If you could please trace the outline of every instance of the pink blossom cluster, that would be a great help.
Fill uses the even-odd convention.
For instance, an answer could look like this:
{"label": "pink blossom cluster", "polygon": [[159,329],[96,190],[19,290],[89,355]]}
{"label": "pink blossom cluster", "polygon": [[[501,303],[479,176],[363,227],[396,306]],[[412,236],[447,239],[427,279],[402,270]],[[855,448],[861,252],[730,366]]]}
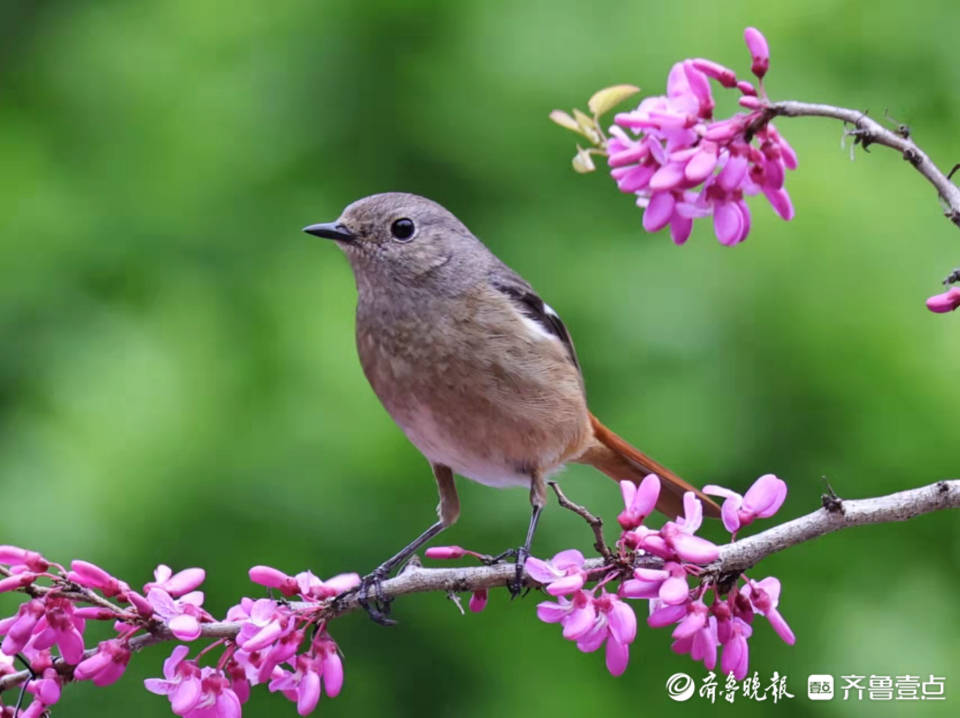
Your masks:
{"label": "pink blossom cluster", "polygon": [[[156,569],[153,582],[145,584],[142,594],[93,563],[74,560],[68,570],[43,558],[40,554],[14,546],[0,546],[0,565],[7,576],[0,581],[0,591],[21,590],[32,596],[20,606],[16,614],[0,621],[0,657],[20,656],[29,667],[33,676],[24,689],[34,698],[21,715],[30,718],[41,715],[59,699],[62,685],[66,680],[89,681],[98,686],[108,686],[121,678],[131,658],[130,640],[152,621],[163,620],[174,635],[182,640],[192,640],[200,635],[199,622],[214,620],[202,607],[203,593],[195,590],[205,579],[204,570],[195,568],[175,573],[169,567],[161,565]],[[110,621],[117,635],[90,649],[85,648],[84,634],[88,621]],[[56,670],[54,649],[63,663],[73,670]]]}
{"label": "pink blossom cluster", "polygon": [[[270,692],[279,692],[295,703],[298,715],[307,715],[315,709],[324,689],[330,698],[339,695],[343,682],[343,669],[338,648],[326,629],[326,621],[319,617],[319,610],[327,600],[359,585],[358,574],[343,574],[323,581],[307,570],[292,577],[269,566],[254,566],[249,573],[251,581],[277,590],[286,597],[298,597],[301,604],[295,607],[284,600],[244,598],[228,610],[226,619],[240,628],[235,637],[221,640],[200,651],[194,659],[188,659],[189,647],[181,644],[175,647],[163,667],[163,678],[146,679],[144,687],[155,694],[168,696],[173,713],[184,718],[240,718],[242,704],[248,700],[252,686],[266,683]],[[223,650],[215,666],[200,666],[198,660],[213,647],[222,644]],[[173,631],[171,618],[166,623]]]}
{"label": "pink blossom cluster", "polygon": [[[542,621],[561,624],[563,637],[576,643],[580,651],[591,652],[606,645],[606,666],[613,676],[624,673],[629,659],[629,646],[636,636],[637,619],[627,599],[649,600],[648,625],[655,628],[674,625],[672,650],[701,661],[711,670],[716,666],[718,647],[722,647],[721,669],[741,680],[748,673],[748,643],[755,614],[764,615],[780,637],[791,645],[795,637],[777,609],[781,585],[774,576],[758,581],[743,576],[723,593],[706,575],[692,590],[687,580],[700,577],[704,567],[719,557],[719,547],[696,534],[702,523],[702,504],[692,491],[684,494],[684,514],[654,530],[643,523],[655,508],[660,490],[660,479],[651,473],[637,486],[629,482],[620,483],[625,507],[617,519],[623,530],[617,544],[616,562],[598,569],[594,575],[600,577],[594,588],[584,588],[590,577],[585,569],[583,555],[574,550],[562,551],[548,561],[532,557],[526,561],[526,572],[558,600],[539,603],[536,613]],[[725,527],[733,534],[756,519],[772,516],[786,499],[786,483],[770,473],[759,478],[743,496],[723,487],[709,486],[704,491],[725,497],[722,514]],[[618,580],[620,585],[614,594],[605,587]],[[640,564],[625,577],[623,568]]]}
{"label": "pink blossom cluster", "polygon": [[[752,58],[752,70],[759,84],[738,80],[733,70],[707,59],[688,59],[674,65],[668,75],[666,95],[646,97],[633,111],[616,114],[605,149],[613,178],[622,192],[634,194],[638,205],[644,208],[643,227],[652,233],[669,225],[673,242],[683,244],[690,235],[694,218],[712,216],[715,234],[722,244],[732,246],[744,240],[750,231],[751,213],[743,197],[763,193],[779,216],[789,221],[795,213],[784,183],[786,169],[796,169],[796,153],[763,113],[768,102],[762,80],[769,67],[769,51],[766,39],[756,28],[747,28],[743,35]],[[710,80],[740,92],[739,104],[750,111],[719,120],[713,119],[715,105]]]}
{"label": "pink blossom cluster", "polygon": [[[524,566],[531,577],[545,584],[547,592],[557,597],[557,602],[547,601],[537,605],[537,615],[542,621],[561,624],[564,638],[576,642],[578,649],[584,652],[593,652],[605,645],[606,666],[612,675],[621,675],[626,669],[629,659],[629,647],[637,634],[637,620],[633,609],[616,594],[606,591],[603,581],[588,591],[582,588],[586,575],[582,570],[583,558],[580,554],[578,573],[571,572],[570,558],[579,551],[563,551],[547,562],[530,557]],[[558,570],[567,573],[562,578],[555,577]],[[572,576],[582,579],[578,581],[568,580]]]}
{"label": "pink blossom cluster", "polygon": [[[40,554],[13,546],[0,546],[0,592],[16,590],[29,594],[15,614],[0,621],[0,677],[16,671],[12,658],[20,657],[32,675],[23,688],[33,699],[18,715],[27,718],[39,718],[58,701],[65,681],[88,681],[102,687],[120,680],[132,655],[132,640],[146,632],[161,636],[165,631],[180,641],[191,642],[204,635],[203,625],[215,621],[203,608],[204,594],[198,588],[206,578],[203,569],[191,568],[177,572],[162,564],[154,571],[154,578],[139,592],[93,563],[73,560],[68,570],[43,558]],[[238,630],[235,636],[220,638],[188,658],[190,647],[179,643],[163,665],[163,677],[144,681],[148,691],[167,696],[174,714],[188,718],[238,718],[252,686],[262,683],[293,701],[300,716],[314,711],[323,690],[332,698],[341,691],[344,671],[337,646],[329,634],[322,612],[332,598],[359,585],[358,574],[341,574],[324,582],[308,571],[291,576],[271,567],[257,566],[250,570],[250,580],[300,600],[296,605],[284,601],[244,598],[228,611],[227,618]],[[111,622],[116,636],[87,649],[83,636],[89,621]],[[201,659],[214,648],[222,649],[214,665],[200,665]],[[0,718],[12,717],[16,708],[0,704]]]}

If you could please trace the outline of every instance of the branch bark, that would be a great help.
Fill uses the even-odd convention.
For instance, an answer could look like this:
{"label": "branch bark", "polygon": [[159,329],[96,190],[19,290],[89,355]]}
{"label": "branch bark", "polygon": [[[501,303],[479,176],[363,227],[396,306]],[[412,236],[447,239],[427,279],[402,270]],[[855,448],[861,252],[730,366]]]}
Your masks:
{"label": "branch bark", "polygon": [[[847,527],[903,521],[935,511],[960,508],[960,479],[952,479],[880,497],[852,500],[825,497],[823,508],[756,534],[721,547],[719,559],[705,567],[705,572],[720,576],[735,576],[751,568],[767,556]],[[467,592],[506,586],[515,575],[514,565],[509,563],[475,567],[425,568],[414,562],[398,575],[382,583],[384,595],[389,598],[424,592]],[[158,625],[149,632],[131,639],[130,648],[135,651],[157,643],[176,639],[165,626]],[[202,623],[200,636],[212,639],[232,638],[239,630],[238,624],[229,622]],[[327,616],[331,618],[357,610],[360,606],[356,596],[352,595],[330,603]],[[30,673],[25,670],[0,676],[0,692],[28,680]],[[607,573],[612,565],[602,557],[585,562],[585,568],[594,575]],[[663,562],[653,557],[642,557],[644,566],[656,566]],[[533,588],[540,585],[528,578],[526,583]],[[58,659],[55,663],[58,668],[69,669]],[[86,655],[95,653],[91,648]],[[296,607],[308,604],[291,604]]]}
{"label": "branch bark", "polygon": [[853,125],[855,129],[848,132],[866,149],[872,144],[882,145],[901,152],[903,157],[934,186],[946,207],[945,216],[960,228],[960,188],[952,182],[912,139],[908,130],[903,125],[893,131],[860,111],[823,104],[794,101],[782,101],[770,104],[764,111],[754,131],[777,116],[792,117],[828,117]]}

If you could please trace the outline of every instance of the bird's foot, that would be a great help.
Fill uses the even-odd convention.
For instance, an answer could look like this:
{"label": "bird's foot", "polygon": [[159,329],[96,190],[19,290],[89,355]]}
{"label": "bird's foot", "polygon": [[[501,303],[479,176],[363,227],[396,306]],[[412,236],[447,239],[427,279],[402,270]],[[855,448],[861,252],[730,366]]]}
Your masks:
{"label": "bird's foot", "polygon": [[355,594],[357,602],[374,622],[384,626],[395,625],[397,622],[389,617],[391,610],[392,599],[384,594],[382,583],[389,574],[390,567],[384,564],[362,578],[359,586],[338,596],[335,600],[340,601],[345,598]]}
{"label": "bird's foot", "polygon": [[507,587],[511,595],[511,599],[515,599],[519,596],[524,595],[529,591],[529,587],[525,586],[524,579],[525,564],[526,560],[530,555],[529,548],[522,546],[514,550],[512,550],[508,553],[514,553],[516,557],[515,566],[515,576],[508,582]]}
{"label": "bird's foot", "polygon": [[517,549],[511,548],[493,556],[489,555],[483,555],[480,559],[483,564],[489,566],[495,565],[503,562],[510,558],[514,558],[517,554]]}

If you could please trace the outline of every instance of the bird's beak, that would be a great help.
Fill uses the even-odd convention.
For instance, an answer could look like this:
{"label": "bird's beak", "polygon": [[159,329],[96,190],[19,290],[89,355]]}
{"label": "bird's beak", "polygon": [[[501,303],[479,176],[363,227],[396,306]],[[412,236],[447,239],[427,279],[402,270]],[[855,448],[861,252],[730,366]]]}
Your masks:
{"label": "bird's beak", "polygon": [[302,231],[312,235],[344,242],[349,242],[355,239],[356,235],[340,222],[314,224],[306,227]]}

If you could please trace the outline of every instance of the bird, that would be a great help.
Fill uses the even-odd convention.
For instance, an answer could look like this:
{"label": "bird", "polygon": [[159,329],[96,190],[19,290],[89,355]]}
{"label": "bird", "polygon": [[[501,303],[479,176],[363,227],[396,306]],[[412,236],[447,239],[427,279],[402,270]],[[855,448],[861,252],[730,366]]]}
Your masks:
{"label": "bird", "polygon": [[[364,589],[375,586],[427,542],[456,522],[461,512],[454,474],[493,487],[527,487],[532,511],[524,543],[515,552],[517,568],[511,592],[521,591],[523,570],[546,499],[546,479],[568,463],[588,464],[616,480],[638,483],[650,473],[659,476],[662,488],[656,509],[672,518],[682,513],[683,494],[691,490],[703,502],[705,515],[719,517],[719,507],[706,495],[608,429],[588,408],[583,375],[572,338],[559,316],[523,278],[494,255],[452,212],[430,199],[409,193],[391,192],[367,196],[348,205],[336,221],[309,225],[303,232],[335,241],[350,263],[357,286],[356,345],[363,371],[377,397],[405,435],[430,463],[438,491],[437,521],[364,579]],[[364,605],[375,620],[387,622],[385,613]]]}

